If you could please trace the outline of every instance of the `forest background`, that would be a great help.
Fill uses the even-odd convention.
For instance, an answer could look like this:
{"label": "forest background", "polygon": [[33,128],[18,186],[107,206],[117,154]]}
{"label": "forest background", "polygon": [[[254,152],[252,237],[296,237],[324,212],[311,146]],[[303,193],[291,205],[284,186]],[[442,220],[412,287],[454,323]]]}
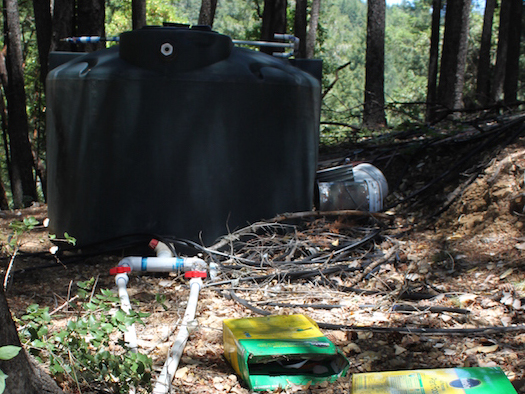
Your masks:
{"label": "forest background", "polygon": [[[0,69],[4,94],[1,101],[3,143],[0,152],[1,170],[0,209],[26,206],[35,200],[45,201],[45,76],[47,68],[39,57],[37,30],[38,22],[35,17],[36,6],[47,2],[24,0],[20,1],[4,0],[4,22],[9,22],[11,14],[11,24],[4,23],[4,55],[1,60],[7,59],[7,67]],[[314,49],[314,58],[323,60],[322,104],[320,140],[322,146],[356,142],[371,135],[372,131],[362,127],[367,55],[367,3],[360,0],[324,0],[319,2],[320,9]],[[403,1],[386,7],[384,46],[384,105],[386,125],[395,130],[424,125],[429,126],[427,115],[427,86],[429,82],[429,60],[431,45],[433,6],[438,2],[430,0]],[[12,34],[13,4],[18,5],[20,32],[25,107],[27,115],[27,127],[32,156],[23,159],[31,169],[33,176],[27,183],[34,182],[36,193],[28,192],[15,184],[14,164],[21,159],[15,157],[14,134],[8,130],[14,125],[20,105],[10,104],[6,97],[13,94],[8,77],[10,52],[8,42]],[[240,40],[258,40],[262,37],[264,0],[218,0],[213,21],[213,30]],[[473,0],[470,4],[470,18],[468,22],[468,42],[462,100],[465,108],[479,107],[476,92],[485,1]],[[147,0],[145,19],[148,25],[160,25],[166,21],[193,25],[198,23],[203,0]],[[132,1],[105,0],[105,36],[111,37],[132,29]],[[499,2],[492,1],[496,6],[491,27],[489,58],[490,64],[489,73],[494,74],[496,69],[500,12]],[[286,5],[286,31],[294,35],[295,0],[287,0]],[[439,41],[441,47],[444,36],[446,1],[440,2],[441,12]],[[517,105],[524,99],[520,84],[524,76],[520,73],[518,77]],[[70,45],[68,49],[82,51],[91,48]],[[503,0],[503,3],[518,3],[514,0]],[[309,16],[313,2],[308,2]],[[103,46],[115,45],[109,42]]]}

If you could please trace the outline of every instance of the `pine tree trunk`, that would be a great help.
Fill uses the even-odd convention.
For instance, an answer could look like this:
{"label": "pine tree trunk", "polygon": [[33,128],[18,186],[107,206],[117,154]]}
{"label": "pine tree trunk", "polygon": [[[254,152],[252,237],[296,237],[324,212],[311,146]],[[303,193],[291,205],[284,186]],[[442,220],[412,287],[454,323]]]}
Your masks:
{"label": "pine tree trunk", "polygon": [[508,48],[505,74],[504,89],[504,102],[507,104],[512,104],[517,101],[517,97],[519,77],[519,70],[520,44],[523,0],[512,0],[511,4],[508,37]]}
{"label": "pine tree trunk", "polygon": [[470,0],[456,0],[454,1],[448,1],[446,7],[445,26],[438,92],[438,103],[447,110],[459,109],[463,108],[463,94],[464,80],[468,42],[468,33],[470,10]]}
{"label": "pine tree trunk", "polygon": [[385,36],[385,19],[386,5],[385,0],[368,0],[367,35],[366,60],[365,69],[366,67],[365,87],[363,121],[363,127],[370,130],[377,130],[386,126],[385,106],[384,95],[384,58]]}
{"label": "pine tree trunk", "polygon": [[146,0],[132,0],[132,29],[134,30],[139,29],[146,25]]}
{"label": "pine tree trunk", "polygon": [[433,0],[432,5],[433,10],[432,13],[432,18],[431,37],[429,59],[428,79],[427,90],[427,104],[426,121],[431,123],[435,120],[435,116],[437,97],[437,84],[439,56],[440,27],[442,3],[441,0]]}
{"label": "pine tree trunk", "polygon": [[4,0],[4,9],[6,21],[5,26],[6,30],[5,35],[7,46],[6,66],[8,77],[6,93],[8,120],[8,130],[10,149],[10,161],[11,189],[13,197],[13,204],[16,209],[27,206],[33,201],[37,201],[36,183],[33,174],[34,162],[28,132],[28,124],[26,108],[26,97],[24,83],[22,48],[18,4],[16,0]]}
{"label": "pine tree trunk", "polygon": [[487,0],[484,13],[484,20],[481,40],[478,67],[476,93],[476,99],[481,106],[486,106],[490,101],[490,54],[492,35],[493,17],[496,4],[496,0]]}
{"label": "pine tree trunk", "polygon": [[308,28],[306,43],[306,58],[311,59],[314,57],[317,32],[320,14],[320,0],[312,0],[312,3],[310,16],[310,20]]}
{"label": "pine tree trunk", "polygon": [[198,23],[200,25],[204,25],[213,26],[216,10],[217,0],[202,0],[199,16]]}

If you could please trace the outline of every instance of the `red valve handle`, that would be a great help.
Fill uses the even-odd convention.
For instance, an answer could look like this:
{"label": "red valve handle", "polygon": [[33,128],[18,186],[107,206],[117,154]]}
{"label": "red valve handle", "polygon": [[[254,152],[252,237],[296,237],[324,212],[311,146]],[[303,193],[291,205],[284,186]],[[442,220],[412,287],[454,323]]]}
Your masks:
{"label": "red valve handle", "polygon": [[184,276],[186,277],[184,278],[206,278],[207,276],[207,275],[206,271],[187,271]]}
{"label": "red valve handle", "polygon": [[122,266],[118,266],[110,269],[110,274],[112,275],[116,275],[122,273],[131,272],[131,267]]}

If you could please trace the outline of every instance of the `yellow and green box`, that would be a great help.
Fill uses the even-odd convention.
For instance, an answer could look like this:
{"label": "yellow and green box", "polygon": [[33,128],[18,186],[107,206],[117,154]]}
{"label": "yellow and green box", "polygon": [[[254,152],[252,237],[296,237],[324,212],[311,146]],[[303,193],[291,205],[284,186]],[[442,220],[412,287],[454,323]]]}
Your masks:
{"label": "yellow and green box", "polygon": [[223,321],[224,354],[238,375],[242,377],[251,390],[258,391],[274,390],[279,388],[283,389],[292,385],[305,385],[318,383],[324,381],[332,382],[345,374],[349,366],[348,360],[330,340],[324,336],[315,322],[304,315],[280,315],[253,318],[229,319]]}
{"label": "yellow and green box", "polygon": [[405,371],[381,372],[354,374],[352,378],[352,394],[480,394],[517,394],[515,390],[503,371],[498,367],[474,367],[472,368],[458,368],[436,369]]}

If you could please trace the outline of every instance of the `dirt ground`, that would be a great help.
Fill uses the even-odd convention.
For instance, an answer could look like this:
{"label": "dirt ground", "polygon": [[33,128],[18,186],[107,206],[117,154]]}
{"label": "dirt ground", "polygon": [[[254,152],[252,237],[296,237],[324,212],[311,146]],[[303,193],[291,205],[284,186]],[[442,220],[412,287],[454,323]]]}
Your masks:
{"label": "dirt ground", "polygon": [[[464,134],[426,144],[415,144],[419,137],[399,138],[390,146],[369,144],[359,152],[347,148],[321,154],[322,163],[338,164],[346,159],[371,161],[387,175],[391,192],[385,203],[387,217],[355,217],[347,215],[271,221],[263,232],[252,231],[221,249],[227,256],[214,256],[224,266],[215,284],[210,284],[201,291],[196,318],[198,325],[188,341],[172,387],[173,393],[249,393],[248,388],[223,357],[222,324],[223,319],[257,316],[257,307],[272,314],[305,314],[321,324],[322,331],[343,351],[350,363],[347,375],[334,383],[288,388],[284,392],[325,393],[350,392],[352,375],[360,372],[453,367],[500,366],[520,394],[525,392],[525,234],[525,138],[519,132],[508,144],[503,137],[478,149],[485,139],[470,135],[468,128]],[[115,289],[114,278],[108,273],[128,251],[124,250],[117,254],[58,261],[48,251],[53,245],[48,239],[45,227],[40,226],[24,237],[20,255],[16,257],[7,295],[13,315],[21,316],[32,302],[57,309],[75,294],[75,282],[98,276],[97,288]],[[179,273],[163,275],[130,275],[129,293],[138,303],[133,309],[151,313],[145,320],[146,325],[137,327],[140,349],[154,359],[154,374],[160,370],[173,340],[189,294],[187,283]],[[1,237],[4,244],[10,235],[9,223],[31,215],[43,223],[46,216],[45,204],[20,211],[0,212]],[[343,254],[337,246],[365,239],[371,239]],[[52,315],[58,324],[70,318],[64,311]],[[167,311],[156,300],[157,293],[166,295]],[[302,265],[312,255],[320,256],[319,264]],[[69,393],[79,392],[68,380],[61,383]],[[1,268],[4,274],[10,261],[4,250]],[[82,387],[82,393],[107,392],[99,388]],[[244,260],[258,262],[259,266],[244,264]],[[241,304],[236,296],[246,301],[254,308]],[[298,269],[318,270],[311,275]],[[203,259],[213,258],[204,252]],[[285,270],[288,276],[278,276]]]}

